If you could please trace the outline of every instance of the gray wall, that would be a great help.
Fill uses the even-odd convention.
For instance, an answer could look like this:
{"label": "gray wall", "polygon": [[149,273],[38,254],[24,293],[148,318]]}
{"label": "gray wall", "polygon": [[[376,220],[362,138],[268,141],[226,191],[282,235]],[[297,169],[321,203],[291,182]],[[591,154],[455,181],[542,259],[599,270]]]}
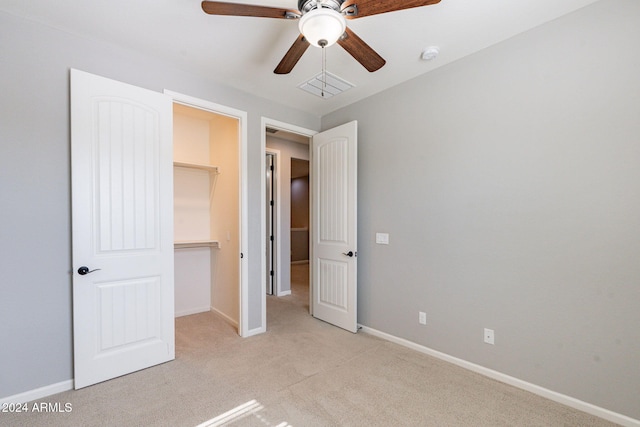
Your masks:
{"label": "gray wall", "polygon": [[[323,130],[354,119],[359,121],[359,317],[362,324],[640,420],[640,2],[633,0],[605,0],[322,118]],[[483,327],[495,329],[495,346],[483,344]],[[391,233],[389,246],[374,244],[377,231]],[[418,310],[427,312],[427,326],[418,325]]]}
{"label": "gray wall", "polygon": [[262,292],[260,199],[262,154],[261,149],[262,115],[310,129],[319,129],[320,118],[280,106],[276,103],[228,88],[204,77],[188,73],[180,68],[181,64],[171,64],[154,60],[139,53],[65,33],[0,12],[0,94],[0,255],[0,398],[72,379],[72,335],[69,122],[69,68],[72,67],[160,92],[167,89],[204,99],[248,112],[249,176],[249,282],[250,330],[260,326]]}

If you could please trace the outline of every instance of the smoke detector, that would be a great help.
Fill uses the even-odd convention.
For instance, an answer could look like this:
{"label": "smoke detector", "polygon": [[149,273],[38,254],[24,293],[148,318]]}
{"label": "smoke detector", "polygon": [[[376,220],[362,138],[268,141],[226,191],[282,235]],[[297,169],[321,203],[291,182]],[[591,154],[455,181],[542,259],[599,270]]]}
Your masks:
{"label": "smoke detector", "polygon": [[439,48],[435,46],[431,46],[433,47],[428,47],[424,49],[421,55],[421,59],[427,61],[429,61],[435,59],[439,53]]}

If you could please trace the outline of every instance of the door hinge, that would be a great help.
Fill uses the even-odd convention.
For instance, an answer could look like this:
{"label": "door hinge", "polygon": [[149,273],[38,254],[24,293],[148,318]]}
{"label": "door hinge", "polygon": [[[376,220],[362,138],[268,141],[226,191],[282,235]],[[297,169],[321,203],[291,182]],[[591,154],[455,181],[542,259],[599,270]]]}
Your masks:
{"label": "door hinge", "polygon": [[270,276],[274,276],[274,272],[272,269],[270,272]]}
{"label": "door hinge", "polygon": [[270,170],[273,171],[274,170],[274,166],[272,165],[270,165]]}
{"label": "door hinge", "polygon": [[244,258],[244,255],[241,251],[240,256],[241,259]]}
{"label": "door hinge", "polygon": [[272,200],[270,200],[270,206],[274,206],[274,201]]}
{"label": "door hinge", "polygon": [[274,237],[272,234],[270,237],[270,241],[274,241]]}

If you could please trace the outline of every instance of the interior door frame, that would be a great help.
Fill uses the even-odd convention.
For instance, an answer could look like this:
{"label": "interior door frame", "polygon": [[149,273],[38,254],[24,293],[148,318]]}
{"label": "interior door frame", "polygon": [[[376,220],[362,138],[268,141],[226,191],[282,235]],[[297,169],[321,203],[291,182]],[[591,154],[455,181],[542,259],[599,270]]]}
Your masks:
{"label": "interior door frame", "polygon": [[[274,229],[275,233],[274,240],[274,254],[273,254],[275,261],[275,287],[273,290],[273,295],[278,296],[282,295],[281,282],[281,266],[279,261],[282,257],[281,246],[281,241],[282,237],[281,230],[281,204],[282,184],[280,175],[281,161],[281,154],[280,150],[265,147],[265,154],[272,154],[274,157],[275,166],[274,167],[274,174],[272,178],[275,187],[274,208],[274,214],[275,220]],[[264,209],[266,210],[266,192]],[[265,213],[265,230],[266,228],[266,211]],[[265,238],[265,249],[267,243]],[[265,285],[265,294],[266,292],[266,283]],[[266,175],[265,177],[265,184],[266,182]]]}
{"label": "interior door frame", "polygon": [[[261,121],[261,158],[265,157],[267,148],[266,147],[267,128],[277,129],[304,136],[310,139],[319,132],[313,130],[262,116]],[[261,271],[266,271],[266,209],[265,205],[266,201],[266,167],[263,160],[261,175],[261,231],[262,239],[261,246],[262,250],[261,263]],[[262,325],[262,332],[266,332],[266,277],[263,276],[261,285]],[[277,270],[282,272],[282,257],[280,256],[276,261]],[[276,226],[278,231],[283,229],[280,224],[281,216],[280,214]],[[312,146],[309,143],[309,151]],[[310,313],[312,309],[310,303]],[[310,174],[314,173],[310,170]],[[280,281],[277,285],[280,286]]]}
{"label": "interior door frame", "polygon": [[239,261],[240,274],[239,299],[240,303],[238,325],[238,334],[242,337],[253,335],[254,331],[248,331],[248,319],[249,315],[248,304],[249,295],[248,286],[248,206],[248,177],[247,142],[247,112],[198,98],[164,89],[164,93],[172,98],[173,102],[233,118],[238,120],[239,127],[238,136],[239,140],[240,194],[239,200],[240,206],[240,248]]}

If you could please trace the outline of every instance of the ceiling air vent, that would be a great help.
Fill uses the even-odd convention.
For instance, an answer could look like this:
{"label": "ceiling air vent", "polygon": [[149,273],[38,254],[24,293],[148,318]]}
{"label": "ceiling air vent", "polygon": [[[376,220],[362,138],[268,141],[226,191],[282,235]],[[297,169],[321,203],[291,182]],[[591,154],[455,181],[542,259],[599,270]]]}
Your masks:
{"label": "ceiling air vent", "polygon": [[328,72],[326,73],[325,82],[323,82],[323,74],[321,71],[320,73],[299,85],[299,88],[315,95],[326,99],[339,94],[354,87],[354,85],[344,80],[339,77]]}

